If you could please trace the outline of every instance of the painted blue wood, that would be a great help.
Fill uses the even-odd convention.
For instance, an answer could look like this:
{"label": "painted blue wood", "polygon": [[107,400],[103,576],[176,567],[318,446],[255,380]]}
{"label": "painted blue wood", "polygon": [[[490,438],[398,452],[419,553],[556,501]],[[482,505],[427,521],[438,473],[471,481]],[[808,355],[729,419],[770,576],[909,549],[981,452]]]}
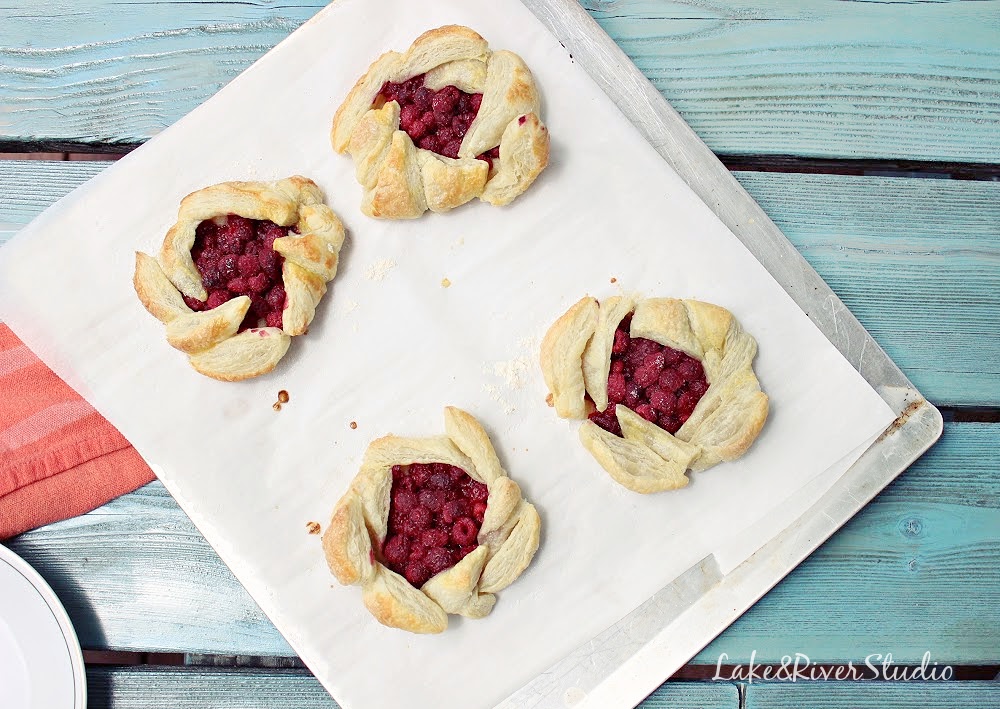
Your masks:
{"label": "painted blue wood", "polygon": [[834,682],[781,684],[777,683],[751,684],[746,687],[745,709],[857,709],[862,706],[883,709],[988,709],[1000,707],[1000,683],[985,681],[960,682],[903,684],[899,682]]}
{"label": "painted blue wood", "polygon": [[[211,707],[251,707],[255,709],[275,709],[293,707],[297,709],[334,709],[339,706],[309,673],[300,671],[197,669],[191,668],[118,668],[93,667],[88,670],[89,708],[94,709],[203,709]],[[738,687],[729,683],[671,682],[659,688],[639,706],[643,709],[739,709]]]}
{"label": "painted blue wood", "polygon": [[[996,326],[1000,295],[1000,183],[895,178],[738,172],[737,178],[820,273],[925,396],[939,405],[1000,406],[1000,331]],[[104,168],[105,164],[89,163],[0,161],[0,244],[52,202]]]}
{"label": "painted blue wood", "polygon": [[736,177],[924,395],[938,405],[1000,405],[1000,238],[1000,183],[948,180],[736,172]]}
{"label": "painted blue wood", "polygon": [[[1000,664],[1000,594],[996,569],[1000,567],[1000,457],[998,424],[948,424],[942,441],[819,550],[695,659],[697,663],[715,665],[721,653],[728,653],[728,662],[747,662],[755,650],[757,662],[779,662],[783,655],[803,652],[815,661],[845,662],[878,652],[891,652],[900,661],[918,662],[928,649],[937,660],[967,664]],[[38,569],[67,606],[84,648],[284,656],[292,651],[161,486],[156,482],[84,516],[39,529],[12,540],[10,546]]]}
{"label": "painted blue wood", "polygon": [[870,654],[891,653],[898,662],[919,662],[927,651],[935,661],[962,664],[1000,665],[1000,451],[1000,424],[947,424],[941,440],[857,516],[695,658],[695,662],[716,665],[723,652],[729,657],[723,662],[747,662],[755,653],[758,661],[780,662],[783,657],[803,653],[815,662],[861,661]]}
{"label": "painted blue wood", "polygon": [[[587,9],[716,152],[732,153],[1000,162],[1000,30],[996,2],[959,1],[910,3],[834,2],[830,0],[743,0],[721,3],[704,0],[584,0]],[[272,1],[217,0],[122,3],[115,0],[22,0],[0,6],[0,140],[65,139],[89,142],[138,142],[148,139],[202,102],[325,5],[325,0]]]}

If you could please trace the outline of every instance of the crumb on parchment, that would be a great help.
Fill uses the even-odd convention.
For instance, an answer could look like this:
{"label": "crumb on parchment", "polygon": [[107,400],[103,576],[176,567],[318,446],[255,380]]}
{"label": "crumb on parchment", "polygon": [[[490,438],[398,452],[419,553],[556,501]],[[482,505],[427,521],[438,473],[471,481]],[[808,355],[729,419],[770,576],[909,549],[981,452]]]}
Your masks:
{"label": "crumb on parchment", "polygon": [[280,390],[278,393],[278,402],[283,404],[289,402],[289,393],[285,390]]}
{"label": "crumb on parchment", "polygon": [[610,279],[610,283],[613,284],[617,282],[617,278],[615,277],[611,277]]}
{"label": "crumb on parchment", "polygon": [[275,412],[279,411],[283,408],[282,407],[280,402],[275,402],[272,407]]}
{"label": "crumb on parchment", "polygon": [[545,399],[546,402],[549,407],[553,407],[554,406],[554,402],[553,393],[548,393]]}
{"label": "crumb on parchment", "polygon": [[450,287],[452,283],[449,279],[445,277],[441,281],[441,287],[446,288]]}
{"label": "crumb on parchment", "polygon": [[351,421],[349,424],[349,426],[352,430],[357,429],[358,425],[356,421]]}
{"label": "crumb on parchment", "polygon": [[321,531],[321,525],[317,522],[311,521],[306,524],[307,531],[311,535],[318,535]]}

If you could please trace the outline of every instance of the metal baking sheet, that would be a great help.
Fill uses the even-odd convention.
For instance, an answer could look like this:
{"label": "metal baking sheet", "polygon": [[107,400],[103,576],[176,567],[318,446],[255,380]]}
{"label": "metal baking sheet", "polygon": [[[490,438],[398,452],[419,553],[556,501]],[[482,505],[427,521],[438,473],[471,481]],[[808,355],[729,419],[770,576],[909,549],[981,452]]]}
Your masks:
{"label": "metal baking sheet", "polygon": [[575,0],[522,0],[667,162],[753,254],[797,304],[894,411],[898,418],[872,443],[857,462],[827,490],[807,490],[795,499],[811,501],[807,509],[747,560],[723,576],[713,556],[701,561],[620,621],[527,684],[499,705],[502,709],[575,706],[579,709],[634,706],[687,662],[815,550],[934,443],[944,430],[940,412],[927,401],[720,161],[599,25]]}

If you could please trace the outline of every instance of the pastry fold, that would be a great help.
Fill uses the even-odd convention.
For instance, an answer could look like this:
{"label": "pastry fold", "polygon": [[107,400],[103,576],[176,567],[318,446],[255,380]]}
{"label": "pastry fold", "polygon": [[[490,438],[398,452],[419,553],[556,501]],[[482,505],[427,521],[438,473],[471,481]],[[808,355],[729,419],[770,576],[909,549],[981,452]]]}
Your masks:
{"label": "pastry fold", "polygon": [[701,361],[709,387],[683,425],[673,435],[619,403],[614,410],[622,431],[620,438],[587,420],[579,430],[580,441],[617,483],[642,494],[682,488],[688,484],[687,470],[700,471],[743,455],[760,434],[768,415],[769,402],[751,366],[757,350],[756,340],[743,330],[731,312],[719,306],[698,301],[667,298],[639,298],[625,294],[600,301],[587,296],[573,305],[550,328],[543,339],[540,355],[541,370],[558,416],[566,418],[586,419],[589,410],[605,411],[609,405],[607,387],[615,332],[625,317],[632,314],[629,330],[630,337],[650,339]]}
{"label": "pastry fold", "polygon": [[[305,333],[314,316],[315,309],[336,274],[345,231],[338,217],[323,201],[322,193],[312,181],[299,175],[274,182],[229,182],[213,185],[190,194],[181,201],[176,223],[168,231],[157,258],[137,251],[133,282],[135,290],[144,307],[166,326],[167,343],[187,354],[191,365],[202,374],[223,381],[238,381],[271,372],[287,351],[291,337]],[[204,301],[208,296],[191,255],[198,225],[206,220],[224,217],[231,214],[293,228],[287,236],[274,240],[274,251],[283,256],[282,279],[286,295],[281,328],[263,327],[237,332],[252,302],[247,296],[238,296],[209,311],[191,311],[182,296]]]}
{"label": "pastry fold", "polygon": [[[439,633],[446,629],[448,613],[480,619],[490,613],[496,601],[495,594],[517,579],[530,563],[539,547],[541,522],[536,509],[522,497],[520,487],[507,476],[484,429],[472,415],[455,407],[445,408],[445,435],[425,438],[407,438],[391,435],[375,440],[368,447],[358,473],[336,506],[322,541],[328,567],[342,585],[360,585],[365,606],[380,623],[416,633]],[[486,509],[477,539],[478,546],[455,565],[433,576],[417,589],[382,563],[382,547],[387,538],[393,466],[418,463],[443,463],[461,468],[473,479],[487,485]]]}
{"label": "pastry fold", "polygon": [[[534,182],[549,161],[549,133],[540,119],[540,98],[531,72],[519,56],[509,51],[491,51],[483,38],[468,27],[450,25],[428,31],[416,39],[405,53],[389,52],[378,58],[357,82],[334,115],[330,139],[335,152],[351,154],[363,192],[361,208],[366,215],[379,218],[408,219],[419,217],[426,211],[445,212],[476,198],[496,206],[508,205]],[[457,160],[415,146],[409,135],[400,128],[400,105],[394,100],[380,106],[379,93],[385,82],[400,82],[424,74],[424,84],[433,91],[451,85],[467,93],[482,93],[482,103],[461,142]],[[497,147],[500,155],[493,166],[477,157]]]}

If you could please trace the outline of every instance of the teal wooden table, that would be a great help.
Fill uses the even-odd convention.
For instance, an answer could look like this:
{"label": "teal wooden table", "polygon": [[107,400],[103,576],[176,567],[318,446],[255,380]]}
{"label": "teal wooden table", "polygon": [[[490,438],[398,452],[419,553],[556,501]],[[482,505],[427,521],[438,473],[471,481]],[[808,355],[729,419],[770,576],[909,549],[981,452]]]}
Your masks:
{"label": "teal wooden table", "polygon": [[[646,702],[646,707],[1000,707],[1000,455],[1000,1],[909,3],[818,0],[587,0],[584,5],[726,164],[924,394],[944,411],[943,440]],[[89,514],[25,534],[9,543],[47,578],[70,612],[88,657],[91,707],[335,707],[162,487],[155,483]],[[120,153],[140,144],[199,104],[322,7],[322,0],[214,0],[121,3],[115,0],[22,0],[0,6],[0,151]],[[953,667],[954,679],[946,684],[861,681],[769,682],[713,679],[722,653],[726,665],[775,664],[800,652],[815,663],[863,666],[866,658],[891,653],[896,665],[918,665],[928,651],[932,662]],[[106,167],[106,162],[0,160],[0,243],[62,195]]]}

